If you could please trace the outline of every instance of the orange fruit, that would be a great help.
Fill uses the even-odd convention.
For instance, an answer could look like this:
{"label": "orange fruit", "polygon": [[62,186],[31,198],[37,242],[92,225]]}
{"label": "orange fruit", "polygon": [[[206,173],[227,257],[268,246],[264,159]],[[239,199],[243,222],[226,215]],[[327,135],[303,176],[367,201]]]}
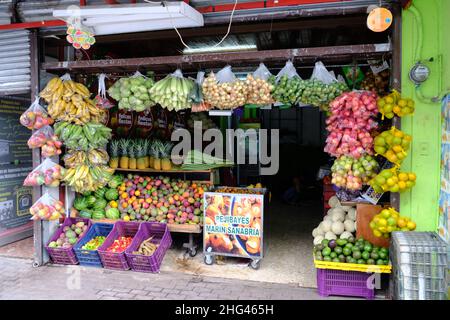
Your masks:
{"label": "orange fruit", "polygon": [[129,222],[130,221],[130,217],[127,215],[126,216],[125,215],[123,219],[125,222]]}
{"label": "orange fruit", "polygon": [[409,173],[408,176],[409,180],[412,181],[416,181],[416,175],[413,173]]}
{"label": "orange fruit", "polygon": [[401,190],[405,190],[407,187],[406,183],[403,181],[399,181],[401,182],[398,182],[399,189]]}
{"label": "orange fruit", "polygon": [[387,226],[387,220],[383,218],[381,218],[378,222],[377,224],[380,228],[379,228],[381,232],[381,228],[386,226]]}
{"label": "orange fruit", "polygon": [[405,218],[399,218],[397,221],[397,226],[400,228],[402,228],[406,227],[407,224],[405,220],[403,219]]}
{"label": "orange fruit", "polygon": [[399,172],[398,177],[400,181],[404,181],[405,182],[409,180],[408,174],[404,173],[400,173]]}
{"label": "orange fruit", "polygon": [[374,236],[379,237],[383,236],[382,235],[382,233],[381,232],[377,230],[373,230],[373,232]]}
{"label": "orange fruit", "polygon": [[409,221],[406,226],[408,229],[412,231],[416,229],[416,223],[412,221]]}

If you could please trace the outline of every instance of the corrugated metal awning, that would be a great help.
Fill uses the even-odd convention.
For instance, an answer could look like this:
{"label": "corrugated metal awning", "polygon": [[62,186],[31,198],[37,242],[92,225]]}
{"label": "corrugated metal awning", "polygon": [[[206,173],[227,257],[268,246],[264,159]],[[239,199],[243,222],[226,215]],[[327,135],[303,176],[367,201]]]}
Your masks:
{"label": "corrugated metal awning", "polygon": [[0,31],[0,95],[8,95],[22,93],[29,91],[31,87],[31,76],[30,45],[30,34],[28,30],[15,30],[13,31]]}

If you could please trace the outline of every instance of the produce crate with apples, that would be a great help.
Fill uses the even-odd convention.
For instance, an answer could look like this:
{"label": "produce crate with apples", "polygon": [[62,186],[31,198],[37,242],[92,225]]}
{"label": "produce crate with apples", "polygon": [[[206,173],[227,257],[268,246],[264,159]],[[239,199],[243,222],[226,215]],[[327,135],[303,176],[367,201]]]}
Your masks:
{"label": "produce crate with apples", "polygon": [[263,217],[264,209],[267,205],[267,189],[263,188],[247,188],[217,187],[211,192],[205,192],[204,197],[204,229],[203,234],[205,263],[209,265],[213,264],[215,255],[246,258],[251,259],[250,267],[257,269],[260,267],[260,261],[263,257],[264,250],[263,241],[263,227],[264,221]]}
{"label": "produce crate with apples", "polygon": [[139,223],[135,222],[129,222],[119,221],[114,224],[114,227],[102,245],[97,249],[100,256],[103,266],[108,269],[119,270],[129,270],[130,267],[126,258],[125,251],[138,231]]}
{"label": "produce crate with apples", "polygon": [[50,239],[48,243],[45,247],[53,263],[57,264],[72,265],[78,264],[78,260],[74,251],[74,245],[84,236],[91,225],[90,219],[76,218],[66,218],[62,225],[61,225]]}
{"label": "produce crate with apples", "polygon": [[153,222],[142,222],[130,246],[126,249],[125,253],[129,264],[133,271],[144,272],[159,273],[162,261],[167,251],[170,247],[172,243],[172,239],[170,233],[166,224]]}
{"label": "produce crate with apples", "polygon": [[80,239],[78,243],[74,246],[74,250],[77,257],[80,265],[86,266],[103,267],[98,251],[98,249],[104,242],[111,231],[113,227],[113,224],[94,223],[84,236]]}

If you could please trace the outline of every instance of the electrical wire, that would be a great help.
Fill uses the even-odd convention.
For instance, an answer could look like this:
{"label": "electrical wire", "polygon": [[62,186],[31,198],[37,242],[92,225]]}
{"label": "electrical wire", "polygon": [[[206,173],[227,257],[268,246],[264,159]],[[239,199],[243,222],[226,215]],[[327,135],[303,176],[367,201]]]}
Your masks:
{"label": "electrical wire", "polygon": [[[166,8],[171,20],[172,25],[174,29],[179,37],[181,42],[186,49],[192,50],[185,42],[177,27],[176,27],[171,14],[165,2],[167,1],[164,1],[158,2],[147,0],[143,0],[147,3],[160,3]],[[215,48],[222,44],[229,35],[231,31],[232,22],[233,20],[234,14],[236,10],[238,2],[238,0],[235,0],[235,1],[230,17],[230,19],[227,31],[225,35],[219,42],[212,46],[212,48]]]}

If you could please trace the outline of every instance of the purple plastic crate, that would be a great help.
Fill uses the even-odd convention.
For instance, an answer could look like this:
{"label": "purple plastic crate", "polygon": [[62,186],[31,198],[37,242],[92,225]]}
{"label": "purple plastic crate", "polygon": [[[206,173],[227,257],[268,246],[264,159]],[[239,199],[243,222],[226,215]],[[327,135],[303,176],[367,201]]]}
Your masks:
{"label": "purple plastic crate", "polygon": [[129,270],[130,268],[126,257],[125,252],[119,253],[107,252],[106,250],[113,244],[116,239],[123,236],[130,237],[134,238],[138,230],[139,226],[139,222],[131,222],[117,221],[114,225],[112,230],[107,237],[103,245],[98,248],[98,252],[100,256],[104,268],[116,270]]}
{"label": "purple plastic crate", "polygon": [[336,295],[343,296],[362,297],[368,299],[374,299],[375,293],[374,288],[370,289],[368,285],[370,281],[368,281],[372,274],[363,272],[322,269],[316,269],[317,273],[317,282],[319,294],[322,296]]}
{"label": "purple plastic crate", "polygon": [[[133,240],[133,241],[126,251],[126,256],[130,266],[133,271],[153,273],[158,273],[163,259],[167,251],[170,247],[172,243],[172,238],[166,224],[151,222],[142,222],[137,233]],[[151,243],[160,244],[152,256],[146,256],[137,254],[133,254],[133,252],[138,250],[141,243],[152,236]]]}
{"label": "purple plastic crate", "polygon": [[[75,244],[69,248],[50,248],[49,246],[50,242],[55,241],[59,238],[62,233],[65,226],[70,226],[78,222],[85,222],[89,229],[91,225],[91,221],[89,219],[79,218],[66,218],[61,226],[57,230],[54,234],[50,239],[45,247],[53,263],[57,264],[72,265],[78,264],[78,260],[73,249],[76,244]],[[76,241],[78,242],[82,237],[81,237]]]}

